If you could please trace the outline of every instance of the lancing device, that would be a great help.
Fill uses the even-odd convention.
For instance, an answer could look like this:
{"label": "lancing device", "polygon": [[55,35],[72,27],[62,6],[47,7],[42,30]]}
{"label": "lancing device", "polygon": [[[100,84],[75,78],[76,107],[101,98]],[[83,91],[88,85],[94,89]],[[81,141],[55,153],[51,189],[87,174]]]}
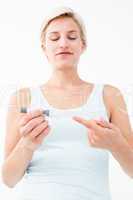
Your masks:
{"label": "lancing device", "polygon": [[[52,111],[54,110],[45,109],[43,110],[42,111],[42,112],[46,117],[49,121],[51,119],[49,118],[59,119],[60,118],[61,119],[65,117],[66,118],[72,118],[71,114],[68,112],[69,113],[64,112],[66,113],[60,112],[62,113],[58,114],[55,112]],[[28,111],[26,107],[21,107],[20,112],[23,113],[28,113]]]}
{"label": "lancing device", "polygon": [[[45,110],[43,110],[42,113],[49,117],[50,113],[51,112],[47,109]],[[21,107],[20,112],[23,113],[27,113],[28,112],[26,107]]]}

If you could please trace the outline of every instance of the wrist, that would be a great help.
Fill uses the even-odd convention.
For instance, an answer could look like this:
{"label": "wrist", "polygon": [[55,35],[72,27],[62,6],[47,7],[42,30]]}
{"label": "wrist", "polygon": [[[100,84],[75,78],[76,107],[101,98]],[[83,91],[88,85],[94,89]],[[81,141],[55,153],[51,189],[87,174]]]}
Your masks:
{"label": "wrist", "polygon": [[112,154],[117,154],[126,152],[130,150],[130,147],[126,140],[123,138],[123,139],[119,141],[115,144],[112,146],[111,151]]}
{"label": "wrist", "polygon": [[31,141],[28,139],[24,137],[22,137],[19,142],[18,145],[20,149],[21,147],[23,151],[27,151],[32,154],[33,154],[36,148],[35,149],[35,144]]}

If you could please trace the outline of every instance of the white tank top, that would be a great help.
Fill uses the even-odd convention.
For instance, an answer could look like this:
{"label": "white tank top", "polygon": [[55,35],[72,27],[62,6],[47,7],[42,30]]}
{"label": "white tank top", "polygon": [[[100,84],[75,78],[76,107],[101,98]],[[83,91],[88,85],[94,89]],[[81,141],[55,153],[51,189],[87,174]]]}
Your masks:
{"label": "white tank top", "polygon": [[69,109],[58,109],[50,105],[42,93],[40,87],[35,87],[31,88],[31,104],[28,110],[33,110],[38,108],[42,108],[50,111],[50,115],[48,119],[51,126],[50,132],[44,139],[40,147],[35,151],[24,176],[22,187],[22,194],[21,199],[24,200],[110,200],[111,198],[109,184],[109,151],[104,149],[90,147],[88,138],[89,130],[85,127],[72,119],[72,116],[80,116],[86,119],[98,119],[101,117],[109,121],[106,108],[103,99],[103,84],[95,84],[92,92],[89,96],[86,103],[80,107]]}

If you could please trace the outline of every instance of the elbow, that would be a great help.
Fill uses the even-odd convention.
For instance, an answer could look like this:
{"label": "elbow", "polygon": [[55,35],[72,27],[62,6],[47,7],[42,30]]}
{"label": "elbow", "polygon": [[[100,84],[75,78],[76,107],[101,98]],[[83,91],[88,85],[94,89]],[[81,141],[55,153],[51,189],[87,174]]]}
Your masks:
{"label": "elbow", "polygon": [[133,179],[133,174],[128,174],[129,178]]}
{"label": "elbow", "polygon": [[5,186],[6,185],[8,188],[14,188],[14,185],[12,185],[6,182],[3,182]]}
{"label": "elbow", "polygon": [[5,186],[9,188],[14,188],[15,186],[15,184],[14,184],[6,178],[7,177],[2,176],[2,181]]}
{"label": "elbow", "polygon": [[1,175],[2,183],[9,188],[14,188],[16,184],[17,183],[14,183],[11,179],[7,174],[8,174],[4,168],[3,166]]}
{"label": "elbow", "polygon": [[133,171],[131,172],[125,170],[126,175],[130,178],[133,179]]}

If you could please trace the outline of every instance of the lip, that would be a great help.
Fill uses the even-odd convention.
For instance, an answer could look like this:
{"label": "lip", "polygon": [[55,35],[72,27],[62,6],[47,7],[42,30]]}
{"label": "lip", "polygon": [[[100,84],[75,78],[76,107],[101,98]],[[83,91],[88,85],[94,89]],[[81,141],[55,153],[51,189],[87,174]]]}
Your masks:
{"label": "lip", "polygon": [[63,51],[63,52],[56,53],[56,55],[70,55],[74,53],[70,52],[67,52]]}

